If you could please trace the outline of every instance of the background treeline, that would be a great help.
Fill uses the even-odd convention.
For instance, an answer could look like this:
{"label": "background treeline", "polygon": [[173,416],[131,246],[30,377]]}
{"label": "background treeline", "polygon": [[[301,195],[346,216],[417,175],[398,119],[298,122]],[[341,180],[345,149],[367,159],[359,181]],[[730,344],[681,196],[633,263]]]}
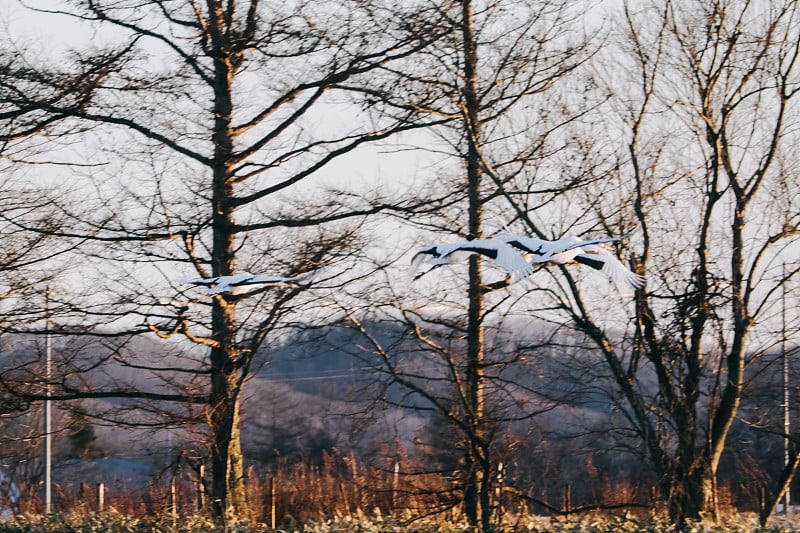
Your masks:
{"label": "background treeline", "polygon": [[[440,418],[411,409],[389,408],[371,410],[374,394],[367,394],[377,378],[354,351],[359,339],[344,328],[330,328],[319,332],[294,334],[283,345],[259,355],[261,370],[251,379],[243,406],[242,448],[246,460],[247,518],[269,524],[274,513],[276,524],[302,524],[337,516],[354,516],[365,513],[425,515],[452,492],[458,461],[451,435]],[[504,428],[503,485],[516,491],[495,493],[496,512],[559,516],[595,510],[646,516],[661,506],[652,472],[642,469],[642,453],[637,440],[616,435],[608,421],[616,408],[613,387],[595,377],[587,384],[586,368],[592,366],[593,353],[569,348],[574,343],[561,339],[551,347],[539,348],[523,379],[536,391],[558,400],[532,420]],[[117,401],[79,401],[56,405],[54,508],[60,511],[99,511],[98,484],[103,483],[105,509],[141,516],[169,516],[208,512],[202,466],[208,453],[191,426],[152,430],[134,421],[124,425],[103,423],[92,415],[121,409]],[[720,496],[725,511],[759,512],[784,463],[783,438],[778,434],[740,421],[734,428],[728,456],[719,472]],[[5,466],[22,488],[22,512],[41,513],[43,461],[41,441],[41,406],[32,406],[22,414],[4,421]],[[752,395],[742,408],[749,417],[782,419],[783,399],[781,353],[771,353],[758,360],[765,367],[752,369],[748,382]],[[107,369],[85,376],[94,384],[124,381],[143,389],[153,377],[118,367],[107,374]],[[41,344],[41,338],[16,338],[4,346],[6,356],[29,360]],[[54,353],[77,352],[88,361],[105,359],[104,347],[93,343],[77,348],[57,337]],[[156,355],[166,363],[174,356],[152,341],[139,342],[135,353]],[[375,324],[383,339],[397,338],[402,334],[394,324]],[[793,349],[790,381],[800,379]],[[792,417],[800,406],[793,391]],[[141,409],[131,416],[142,421]]]}

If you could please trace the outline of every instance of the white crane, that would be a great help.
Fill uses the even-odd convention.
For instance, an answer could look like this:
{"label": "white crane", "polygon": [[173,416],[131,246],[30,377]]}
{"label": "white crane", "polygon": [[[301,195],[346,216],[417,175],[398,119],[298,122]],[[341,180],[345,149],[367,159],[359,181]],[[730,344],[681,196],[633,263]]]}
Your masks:
{"label": "white crane", "polygon": [[410,266],[412,281],[424,274],[416,275],[422,263],[433,265],[431,269],[444,265],[452,264],[453,260],[459,255],[477,253],[492,260],[510,274],[513,281],[523,278],[533,273],[535,269],[523,256],[509,244],[497,238],[486,238],[443,244],[435,244],[418,250],[413,257]]}
{"label": "white crane", "polygon": [[633,272],[620,262],[618,258],[602,245],[606,243],[620,241],[623,237],[617,237],[589,240],[583,240],[574,236],[569,236],[554,240],[547,240],[523,236],[501,235],[495,238],[501,240],[520,252],[532,263],[546,263],[565,264],[577,262],[601,271],[615,281],[625,283],[635,288],[642,288],[645,283],[645,277]]}
{"label": "white crane", "polygon": [[246,272],[242,272],[233,275],[194,279],[185,280],[184,283],[209,287],[205,294],[214,295],[223,293],[236,294],[241,294],[255,289],[259,289],[264,287],[275,286],[297,283],[309,280],[317,271],[312,271],[292,277],[286,277],[266,275],[257,275]]}

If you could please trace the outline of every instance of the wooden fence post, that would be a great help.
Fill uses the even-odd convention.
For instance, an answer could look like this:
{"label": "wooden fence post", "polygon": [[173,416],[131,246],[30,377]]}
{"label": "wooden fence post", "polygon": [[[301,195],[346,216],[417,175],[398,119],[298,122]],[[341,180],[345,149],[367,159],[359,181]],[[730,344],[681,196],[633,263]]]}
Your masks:
{"label": "wooden fence post", "polygon": [[397,497],[397,493],[399,485],[399,470],[400,468],[399,461],[395,461],[394,465],[392,481],[391,500],[390,504],[392,513],[395,510],[398,504]]}
{"label": "wooden fence post", "polygon": [[104,510],[105,499],[104,497],[105,489],[103,481],[97,484],[98,512],[102,513]]}
{"label": "wooden fence post", "polygon": [[205,466],[201,464],[199,468],[198,478],[196,484],[197,511],[202,511],[204,508],[204,486]]}
{"label": "wooden fence post", "polygon": [[276,488],[275,477],[270,471],[269,476],[270,506],[270,517],[271,529],[275,530],[277,526],[276,501]]}
{"label": "wooden fence post", "polygon": [[497,518],[499,523],[503,522],[502,521],[503,512],[502,497],[503,497],[502,488],[504,484],[504,466],[503,462],[498,462],[497,473],[496,479],[497,483],[495,489],[495,497],[497,512]]}
{"label": "wooden fence post", "polygon": [[176,478],[174,475],[171,479],[170,488],[170,499],[171,515],[173,520],[177,519],[178,513],[178,508],[177,487]]}

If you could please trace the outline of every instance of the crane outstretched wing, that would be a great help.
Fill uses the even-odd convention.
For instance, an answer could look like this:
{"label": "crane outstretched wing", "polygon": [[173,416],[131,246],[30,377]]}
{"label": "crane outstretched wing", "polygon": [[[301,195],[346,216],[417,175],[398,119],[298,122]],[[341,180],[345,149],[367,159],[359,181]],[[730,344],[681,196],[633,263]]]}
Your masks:
{"label": "crane outstretched wing", "polygon": [[209,287],[205,294],[212,295],[224,293],[236,293],[235,289],[240,287],[273,286],[293,283],[297,283],[311,279],[317,274],[318,270],[314,270],[292,277],[288,277],[269,275],[255,275],[248,272],[242,272],[228,276],[223,276],[185,280],[184,283]]}
{"label": "crane outstretched wing", "polygon": [[493,261],[511,275],[514,280],[523,278],[531,274],[534,270],[533,266],[526,261],[524,257],[507,243],[500,239],[491,238],[463,241],[452,243],[432,245],[418,250],[412,258],[410,268],[411,281],[418,278],[417,272],[423,263],[429,263],[435,267],[451,263],[459,253],[477,253]]}

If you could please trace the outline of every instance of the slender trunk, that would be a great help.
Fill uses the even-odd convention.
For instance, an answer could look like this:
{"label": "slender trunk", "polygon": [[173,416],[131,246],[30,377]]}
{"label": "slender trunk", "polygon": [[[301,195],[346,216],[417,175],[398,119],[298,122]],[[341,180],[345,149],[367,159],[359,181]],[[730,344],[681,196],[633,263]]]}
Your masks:
{"label": "slender trunk", "polygon": [[228,467],[231,448],[231,442],[234,432],[233,422],[235,418],[237,407],[233,396],[235,373],[232,362],[223,349],[213,348],[211,358],[211,382],[212,390],[209,408],[209,428],[211,435],[211,472],[212,476],[211,493],[212,510],[215,517],[219,519],[225,519],[232,502],[228,501],[229,490]]}
{"label": "slender trunk", "polygon": [[[488,504],[489,492],[489,478],[486,474],[488,459],[485,443],[484,380],[484,361],[483,292],[480,257],[472,255],[469,264],[468,319],[466,381],[468,427],[467,474],[464,493],[464,506],[469,524],[474,528],[479,526],[485,532],[490,526],[491,510]],[[480,125],[478,113],[479,106],[476,89],[477,52],[474,39],[471,0],[462,0],[462,34],[464,50],[463,81],[462,91],[464,106],[464,120],[467,136],[466,168],[468,196],[468,229],[470,238],[480,238],[482,209],[480,157],[479,149]]]}
{"label": "slender trunk", "polygon": [[237,393],[233,413],[233,419],[231,423],[231,436],[228,451],[228,499],[230,503],[229,508],[232,508],[241,513],[247,509],[246,504],[244,477],[244,468],[240,437],[241,433],[240,428],[240,395]]}
{"label": "slender trunk", "polygon": [[783,498],[785,493],[789,490],[791,483],[800,465],[800,452],[795,452],[792,459],[784,466],[779,477],[776,490],[773,498],[767,503],[764,506],[760,513],[759,518],[761,526],[766,527],[769,518],[775,510],[779,501]]}
{"label": "slender trunk", "polygon": [[707,184],[706,199],[707,203],[703,211],[700,238],[697,248],[697,266],[693,273],[694,293],[687,302],[693,311],[693,316],[689,324],[689,346],[684,356],[686,363],[687,373],[680,383],[680,394],[669,408],[675,422],[678,441],[668,497],[668,508],[671,519],[682,528],[688,520],[707,518],[716,519],[716,472],[727,434],[738,406],[741,393],[741,367],[729,355],[728,378],[726,389],[716,409],[709,409],[710,429],[704,446],[698,446],[698,431],[697,406],[700,396],[700,382],[703,369],[704,341],[710,316],[712,312],[709,300],[709,241],[715,207],[723,195],[719,190],[719,173],[721,138],[710,120],[706,133],[707,142],[713,147],[710,179]]}

